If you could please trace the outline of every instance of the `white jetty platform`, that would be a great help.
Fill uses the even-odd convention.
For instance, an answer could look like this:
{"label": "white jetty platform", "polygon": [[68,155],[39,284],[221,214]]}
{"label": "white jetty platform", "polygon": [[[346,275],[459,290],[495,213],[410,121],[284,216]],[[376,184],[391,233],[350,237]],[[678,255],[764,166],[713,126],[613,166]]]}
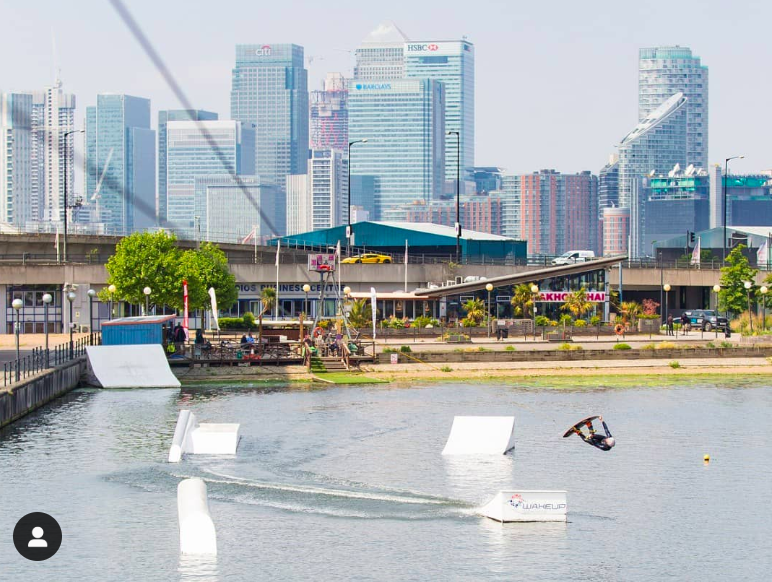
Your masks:
{"label": "white jetty platform", "polygon": [[90,367],[98,385],[104,388],[178,388],[182,385],[171,371],[163,347],[159,344],[87,346],[86,351]]}
{"label": "white jetty platform", "polygon": [[481,508],[480,513],[485,516],[502,523],[513,522],[567,522],[567,512],[566,491],[556,490],[502,490],[488,504]]}
{"label": "white jetty platform", "polygon": [[183,454],[235,455],[238,448],[240,424],[230,423],[198,423],[195,415],[188,410],[182,410],[179,414],[168,459],[170,463],[180,462]]}
{"label": "white jetty platform", "polygon": [[515,416],[455,416],[447,442],[441,455],[482,455],[505,454],[515,447],[514,436]]}

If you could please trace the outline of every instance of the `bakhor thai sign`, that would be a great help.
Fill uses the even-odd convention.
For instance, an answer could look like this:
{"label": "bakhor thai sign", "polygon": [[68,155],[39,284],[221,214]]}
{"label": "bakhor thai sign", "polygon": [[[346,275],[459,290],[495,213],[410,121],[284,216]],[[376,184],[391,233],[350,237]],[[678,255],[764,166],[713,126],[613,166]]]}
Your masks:
{"label": "bakhor thai sign", "polygon": [[[543,302],[565,302],[574,292],[557,291],[559,292],[547,291],[539,291],[539,297],[538,301]],[[587,300],[591,302],[604,302],[607,300],[607,296],[606,292],[588,291],[586,293]]]}

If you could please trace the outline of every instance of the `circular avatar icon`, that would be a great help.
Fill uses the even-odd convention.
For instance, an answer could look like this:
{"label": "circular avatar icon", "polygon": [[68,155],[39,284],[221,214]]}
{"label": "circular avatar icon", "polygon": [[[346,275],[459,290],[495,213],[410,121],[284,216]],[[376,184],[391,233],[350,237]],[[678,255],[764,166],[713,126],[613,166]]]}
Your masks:
{"label": "circular avatar icon", "polygon": [[50,515],[40,512],[33,512],[22,517],[15,526],[13,534],[13,541],[17,550],[23,557],[33,561],[44,561],[56,554],[62,542],[62,531],[57,521]]}

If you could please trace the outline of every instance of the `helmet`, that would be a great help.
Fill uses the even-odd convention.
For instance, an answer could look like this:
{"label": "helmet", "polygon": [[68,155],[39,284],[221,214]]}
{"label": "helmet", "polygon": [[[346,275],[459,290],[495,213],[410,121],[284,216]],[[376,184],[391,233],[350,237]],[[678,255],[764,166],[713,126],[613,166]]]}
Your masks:
{"label": "helmet", "polygon": [[612,437],[606,437],[608,438],[604,439],[604,442],[608,447],[613,448],[615,444],[615,439]]}

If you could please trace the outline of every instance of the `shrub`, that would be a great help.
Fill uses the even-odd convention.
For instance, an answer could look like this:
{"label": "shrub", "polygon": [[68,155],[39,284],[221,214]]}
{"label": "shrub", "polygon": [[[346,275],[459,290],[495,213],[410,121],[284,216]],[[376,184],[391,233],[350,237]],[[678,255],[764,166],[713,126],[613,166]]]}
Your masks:
{"label": "shrub", "polygon": [[511,345],[507,345],[509,346],[506,346],[505,351],[507,351],[511,352],[516,350],[515,346]]}
{"label": "shrub", "polygon": [[709,342],[704,346],[707,348],[712,349],[716,348],[716,346],[713,342]]}
{"label": "shrub", "polygon": [[596,326],[600,325],[601,321],[602,321],[600,316],[596,315],[590,318],[590,324],[594,326]]}
{"label": "shrub", "polygon": [[560,345],[559,345],[557,349],[563,351],[579,351],[583,350],[582,346],[574,344],[568,343],[564,343]]}
{"label": "shrub", "polygon": [[383,349],[382,353],[389,354],[393,353],[397,353],[397,350],[393,348],[387,347]]}
{"label": "shrub", "polygon": [[425,316],[419,316],[413,321],[412,325],[420,329],[426,328],[428,326],[435,327],[439,327],[439,321],[433,318]]}
{"label": "shrub", "polygon": [[[730,328],[732,331],[744,334],[749,334],[750,332],[749,316],[747,310],[739,315],[740,316],[730,322]],[[766,325],[762,325],[762,316],[754,314],[752,320],[754,334],[758,334],[763,328],[769,329],[772,316],[766,316],[767,321]]]}
{"label": "shrub", "polygon": [[244,323],[248,328],[255,327],[255,317],[253,313],[249,312],[245,312],[242,319],[243,319]]}
{"label": "shrub", "polygon": [[550,325],[551,324],[550,320],[546,316],[540,315],[535,318],[535,325],[538,327],[545,327]]}
{"label": "shrub", "polygon": [[479,352],[490,352],[494,350],[481,346],[477,348],[478,353]]}
{"label": "shrub", "polygon": [[734,346],[734,344],[730,342],[726,341],[722,341],[719,347],[727,349],[728,348],[733,348]]}
{"label": "shrub", "polygon": [[673,342],[668,341],[664,341],[657,344],[656,347],[657,350],[672,349],[677,349],[679,346]]}
{"label": "shrub", "polygon": [[577,327],[583,327],[587,326],[587,321],[586,321],[582,319],[578,319],[574,322],[574,326]]}
{"label": "shrub", "polygon": [[640,348],[642,350],[652,350],[656,349],[656,344],[654,343],[650,343],[645,345]]}
{"label": "shrub", "polygon": [[410,346],[406,345],[402,345],[401,347],[400,345],[399,351],[403,353],[411,353],[412,351]]}
{"label": "shrub", "polygon": [[568,326],[572,326],[573,324],[573,319],[571,315],[567,314],[562,314],[558,322],[562,325]]}
{"label": "shrub", "polygon": [[439,369],[443,372],[447,372],[446,373],[452,372],[452,368],[449,366],[444,366]]}
{"label": "shrub", "polygon": [[676,369],[682,367],[678,361],[672,361],[668,364],[671,368]]}
{"label": "shrub", "polygon": [[464,349],[460,348],[456,348],[452,351],[455,353],[463,353],[464,351]]}
{"label": "shrub", "polygon": [[630,350],[632,349],[630,345],[625,343],[618,343],[613,346],[614,351],[615,350]]}
{"label": "shrub", "polygon": [[558,321],[554,320],[550,320],[549,322],[549,326],[553,327],[557,327],[558,325]]}
{"label": "shrub", "polygon": [[245,327],[244,323],[242,318],[226,317],[222,317],[218,319],[220,329],[224,330],[235,329],[244,329]]}

